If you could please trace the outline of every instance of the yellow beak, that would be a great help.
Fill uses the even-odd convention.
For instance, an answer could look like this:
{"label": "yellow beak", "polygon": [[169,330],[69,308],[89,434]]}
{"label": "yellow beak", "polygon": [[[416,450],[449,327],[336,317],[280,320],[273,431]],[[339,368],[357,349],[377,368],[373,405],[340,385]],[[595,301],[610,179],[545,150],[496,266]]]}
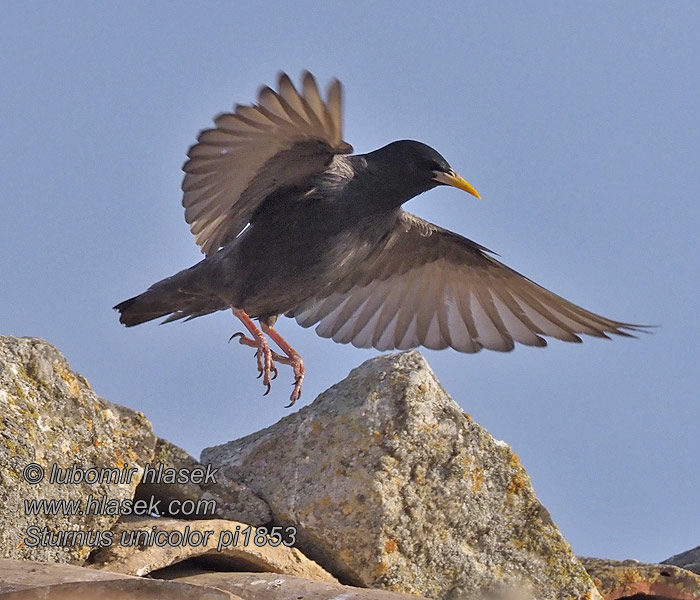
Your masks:
{"label": "yellow beak", "polygon": [[434,180],[446,185],[449,185],[467,192],[472,195],[480,199],[480,196],[476,189],[464,179],[453,171],[448,172],[434,171]]}

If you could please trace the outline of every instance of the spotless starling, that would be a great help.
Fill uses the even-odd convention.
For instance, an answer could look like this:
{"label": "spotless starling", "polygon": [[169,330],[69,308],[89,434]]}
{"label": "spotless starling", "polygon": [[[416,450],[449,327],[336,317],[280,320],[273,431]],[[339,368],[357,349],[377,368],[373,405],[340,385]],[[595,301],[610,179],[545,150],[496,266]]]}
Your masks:
{"label": "spotless starling", "polygon": [[[338,80],[331,81],[324,100],[312,75],[306,71],[298,91],[286,74],[280,74],[277,89],[262,87],[255,105],[237,105],[233,113],[220,114],[189,150],[182,187],[185,218],[205,258],[197,264],[152,285],[147,291],[116,306],[123,324],[131,326],[168,315],[164,323],[230,309],[249,332],[233,334],[241,344],[256,348],[257,368],[268,391],[277,371],[275,362],[292,366],[295,377],[290,407],[300,396],[305,370],[301,357],[273,327],[280,314],[292,317],[305,328],[316,324],[317,335],[359,347],[383,350],[423,347],[473,353],[485,348],[509,352],[516,342],[532,346],[546,346],[545,336],[580,343],[579,333],[606,338],[608,333],[630,336],[638,326],[605,318],[584,309],[548,291],[496,260],[485,247],[402,210],[404,202],[439,185],[452,186],[479,198],[477,191],[434,149],[418,141],[399,140],[367,154],[349,155],[354,149],[342,139],[342,86]],[[271,350],[268,337],[281,351]]]}

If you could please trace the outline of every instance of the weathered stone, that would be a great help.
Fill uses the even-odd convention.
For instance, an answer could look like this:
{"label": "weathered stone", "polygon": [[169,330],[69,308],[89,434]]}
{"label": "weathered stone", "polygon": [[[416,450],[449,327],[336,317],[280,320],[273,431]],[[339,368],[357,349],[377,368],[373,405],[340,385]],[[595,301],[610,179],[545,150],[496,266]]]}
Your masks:
{"label": "weathered stone", "polygon": [[5,559],[0,559],[0,591],[4,600],[92,600],[99,598],[126,600],[170,600],[174,598],[185,600],[236,600],[236,596],[223,590],[204,588],[184,582],[176,582],[145,579],[63,564],[50,564],[37,562]]}
{"label": "weathered stone", "polygon": [[700,575],[700,546],[673,556],[663,561],[662,564],[669,564],[677,566],[693,572]]}
{"label": "weathered stone", "polygon": [[648,596],[661,597],[667,600],[700,600],[700,577],[690,571],[670,565],[641,563],[635,560],[615,561],[617,560],[590,558],[579,558],[603,596],[604,600],[612,600],[634,596],[638,594]]}
{"label": "weathered stone", "polygon": [[272,573],[223,572],[207,572],[201,569],[184,569],[178,573],[176,564],[173,571],[168,574],[167,578],[175,581],[207,586],[229,591],[246,600],[415,600],[420,600],[425,597],[380,590],[354,587],[326,582],[314,581],[297,577]]}
{"label": "weathered stone", "polygon": [[[247,524],[224,520],[209,520],[187,521],[164,518],[145,518],[124,518],[114,528],[114,543],[94,553],[90,560],[93,568],[132,575],[143,576],[185,560],[204,557],[231,570],[248,571],[265,571],[288,574],[311,579],[335,582],[335,578],[295,548],[279,543],[276,547],[266,541],[258,529]],[[282,537],[283,541],[289,542],[292,538]],[[161,537],[148,537],[149,532]],[[167,533],[173,533],[172,537],[166,538]]]}
{"label": "weathered stone", "polygon": [[128,579],[130,576],[96,571],[92,569],[70,565],[53,563],[47,563],[24,560],[6,559],[0,559],[0,594],[30,588],[76,582],[106,581],[116,579]]}
{"label": "weathered stone", "polygon": [[347,583],[452,599],[516,593],[544,599],[600,598],[599,593],[531,488],[529,476],[507,444],[495,440],[448,396],[421,355],[414,351],[370,359],[302,410],[257,433],[202,452],[202,463],[212,463],[232,478],[247,484],[270,504],[276,524],[298,527],[299,548]]}
{"label": "weathered stone", "polygon": [[[141,482],[136,490],[136,498],[148,501],[152,498],[160,501],[160,515],[183,519],[207,519],[218,518],[243,522],[253,525],[263,525],[271,521],[271,512],[265,501],[259,498],[246,486],[230,480],[222,474],[216,473],[216,483],[151,483]],[[153,457],[149,465],[153,470],[158,468],[190,471],[202,465],[181,448],[164,439],[158,438]],[[191,507],[202,506],[202,510],[191,514],[178,510],[180,506]],[[210,504],[202,501],[213,501],[210,506],[215,506],[214,513],[207,510]]]}
{"label": "weathered stone", "polygon": [[[85,559],[103,532],[109,530],[119,516],[93,504],[97,514],[86,508],[88,499],[110,501],[115,505],[133,497],[141,468],[151,457],[156,440],[150,424],[143,414],[108,402],[95,394],[85,379],[71,370],[65,358],[51,345],[38,338],[0,337],[0,505],[4,507],[0,517],[0,556],[15,558],[80,563]],[[51,468],[68,469],[74,482],[79,474],[87,477],[106,475],[108,468],[127,476],[129,468],[134,468],[131,477],[123,477],[121,483],[100,482],[50,483]],[[41,499],[63,503],[80,500],[80,510],[60,509],[52,516],[44,506],[35,516],[27,513],[25,502]],[[26,479],[41,469],[45,473],[41,482],[31,486]]]}

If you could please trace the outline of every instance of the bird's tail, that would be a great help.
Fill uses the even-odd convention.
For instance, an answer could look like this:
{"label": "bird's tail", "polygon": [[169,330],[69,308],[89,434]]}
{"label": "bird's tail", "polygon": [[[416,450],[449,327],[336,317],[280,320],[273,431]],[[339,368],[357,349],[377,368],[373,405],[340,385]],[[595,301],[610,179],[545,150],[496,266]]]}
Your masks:
{"label": "bird's tail", "polygon": [[187,320],[226,308],[225,304],[193,286],[195,279],[192,275],[198,265],[180,272],[173,276],[160,281],[151,286],[146,292],[124,301],[113,307],[120,313],[120,322],[129,327],[168,315],[167,322],[185,318]]}

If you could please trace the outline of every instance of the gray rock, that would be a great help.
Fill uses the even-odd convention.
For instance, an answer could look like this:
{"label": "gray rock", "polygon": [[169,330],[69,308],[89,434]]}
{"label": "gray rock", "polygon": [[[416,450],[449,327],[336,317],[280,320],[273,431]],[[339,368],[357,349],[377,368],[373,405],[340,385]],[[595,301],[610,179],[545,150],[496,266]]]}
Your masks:
{"label": "gray rock", "polygon": [[350,373],[349,377],[320,395],[315,402],[264,430],[228,444],[204,450],[201,462],[214,464],[233,479],[246,483],[270,505],[276,524],[298,527],[299,547],[346,583],[449,599],[491,596],[536,597],[540,600],[600,598],[599,593],[533,491],[528,476],[517,457],[505,443],[496,441],[448,396],[421,355],[415,351],[371,359]]}
{"label": "gray rock", "polygon": [[[95,394],[85,379],[71,370],[65,358],[51,345],[39,338],[0,337],[0,506],[0,557],[81,563],[117,520],[119,514],[107,514],[119,504],[132,499],[141,468],[151,457],[156,442],[150,424],[143,414],[108,402]],[[28,514],[25,502],[38,501],[42,499],[62,504],[53,516],[48,506],[38,507],[38,515]],[[64,478],[67,474],[74,483],[50,483],[52,469],[60,469],[58,475]],[[43,470],[42,482],[33,485],[26,481]],[[106,469],[121,477],[121,482],[114,483],[104,478],[110,474]],[[82,506],[71,509],[64,503],[80,501]],[[93,482],[93,477],[102,477],[101,481]],[[88,499],[94,500],[88,509]]]}
{"label": "gray rock", "polygon": [[618,561],[609,559],[583,558],[579,559],[592,578],[605,600],[614,600],[619,598],[638,597],[646,597],[663,598],[667,600],[689,600],[700,599],[700,577],[693,573],[678,567],[660,564],[653,564],[641,563],[635,560]]}
{"label": "gray rock", "polygon": [[[230,480],[221,473],[216,473],[215,482],[198,484],[189,482],[181,483],[157,483],[157,478],[148,476],[154,483],[141,482],[136,490],[136,498],[148,501],[152,498],[160,501],[161,515],[182,519],[206,519],[219,518],[242,522],[254,525],[263,525],[271,521],[271,512],[265,501],[259,498],[246,486]],[[188,472],[203,466],[183,449],[166,440],[158,438],[153,457],[148,466],[155,474],[159,468]],[[182,506],[191,508],[194,506],[202,508],[191,515],[177,509]],[[209,511],[209,507],[216,508],[213,512]],[[213,501],[203,503],[199,501]],[[168,509],[174,507],[175,511]]]}
{"label": "gray rock", "polygon": [[258,536],[256,528],[246,524],[217,519],[209,520],[188,521],[164,518],[144,518],[124,518],[114,528],[114,543],[94,553],[90,558],[92,567],[112,572],[139,576],[152,575],[157,571],[191,559],[207,559],[228,570],[247,571],[265,571],[288,574],[321,581],[337,582],[335,578],[295,548],[284,545],[281,539],[275,538],[275,545],[267,541],[263,535]]}
{"label": "gray rock", "polygon": [[3,600],[91,600],[97,598],[106,598],[124,600],[170,600],[174,598],[185,600],[236,600],[236,596],[223,590],[209,589],[181,582],[144,579],[89,569],[63,564],[52,564],[6,559],[0,559],[0,590]]}
{"label": "gray rock", "polygon": [[700,546],[673,556],[663,561],[662,564],[669,564],[678,566],[700,575]]}
{"label": "gray rock", "polygon": [[292,576],[272,573],[220,572],[209,572],[199,569],[184,569],[178,572],[176,564],[174,571],[168,574],[167,578],[175,581],[208,586],[229,591],[246,600],[406,600],[424,600],[422,596],[410,595],[374,589],[360,588],[325,582],[315,581]]}

